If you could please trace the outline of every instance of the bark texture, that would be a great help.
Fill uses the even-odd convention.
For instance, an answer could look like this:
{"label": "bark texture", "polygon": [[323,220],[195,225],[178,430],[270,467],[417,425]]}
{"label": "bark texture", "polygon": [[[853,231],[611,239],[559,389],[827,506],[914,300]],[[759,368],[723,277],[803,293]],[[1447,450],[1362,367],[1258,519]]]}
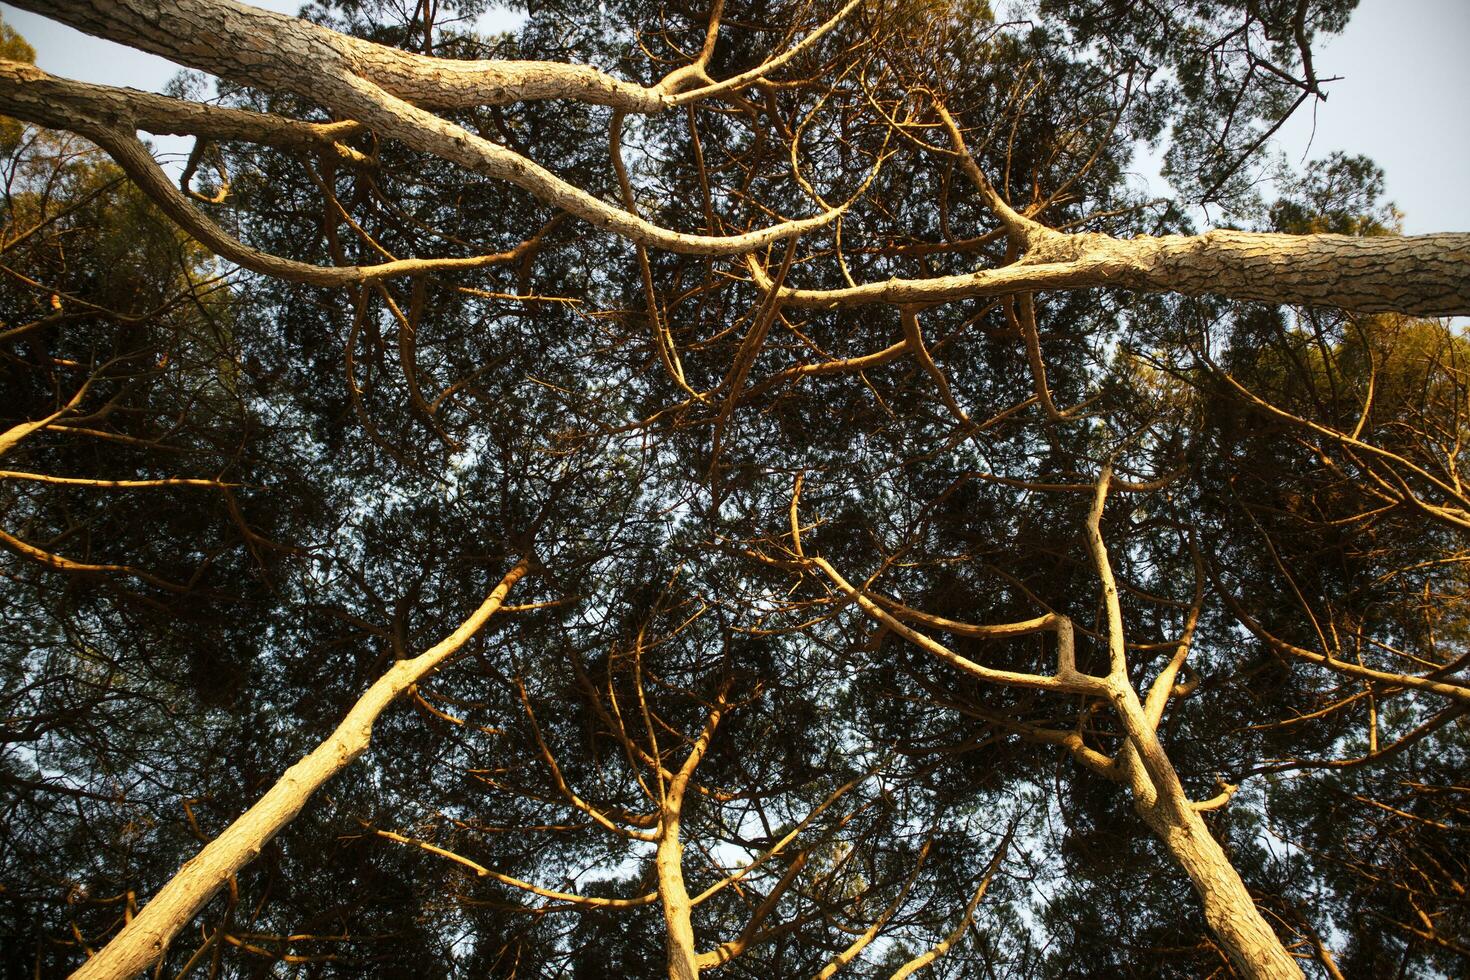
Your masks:
{"label": "bark texture", "polygon": [[[301,95],[339,123],[288,119],[54,78],[32,66],[0,61],[0,113],[92,138],[176,224],[221,256],[261,275],[324,286],[356,286],[388,276],[508,262],[521,251],[463,258],[395,259],[373,266],[320,267],[261,252],[233,238],[170,181],[135,134],[138,129],[215,140],[245,141],[333,155],[352,167],[375,164],[347,141],[365,129],[489,179],[508,182],[545,204],[637,244],[685,254],[741,256],[766,299],[724,386],[730,391],[713,440],[743,399],[746,376],[783,306],[825,308],[883,304],[901,306],[906,339],[875,354],[792,368],[789,375],[845,372],[912,354],[932,377],[951,413],[972,427],[926,347],[914,309],[953,300],[1054,290],[1110,288],[1410,315],[1470,315],[1470,233],[1366,237],[1213,231],[1198,235],[1124,238],[1056,232],[1011,209],[968,153],[959,126],[939,107],[966,172],[1018,260],[962,275],[880,281],[833,290],[787,286],[798,237],[838,220],[844,206],[732,235],[685,233],[642,219],[617,150],[622,113],[654,113],[741,88],[801,50],[858,6],[854,0],[800,45],[735,78],[716,83],[705,73],[719,25],[716,13],[701,57],[652,87],[623,82],[591,66],[519,61],[455,61],[400,51],[229,0],[12,0],[16,5],[85,31],[260,90]],[[1085,674],[1074,661],[1072,621],[1056,612],[1012,624],[977,626],[927,616],[851,583],[823,558],[803,554],[795,493],[790,507],[794,565],[820,574],[870,618],[974,681],[1107,702],[1120,724],[1122,737],[1087,746],[1080,734],[1020,725],[1015,730],[1033,740],[1066,747],[1078,761],[1126,788],[1138,813],[1189,876],[1214,934],[1242,976],[1278,980],[1302,976],[1200,814],[1213,804],[1191,803],[1156,731],[1188,642],[1143,704],[1130,679],[1120,602],[1099,527],[1111,475],[1104,467],[1086,532],[1107,609],[1110,664],[1106,675]],[[181,928],[302,809],[313,793],[368,748],[374,722],[393,701],[459,649],[496,611],[530,565],[523,559],[454,634],[418,657],[395,664],[363,694],[329,738],[291,767],[261,799],[197,854],[76,977],[130,977],[157,960]],[[613,107],[613,163],[623,186],[625,210],[590,194],[525,156],[444,119],[432,110],[564,98]],[[756,931],[792,878],[783,878],[739,938],[701,956],[691,924],[692,901],[683,874],[682,799],[721,715],[717,707],[678,774],[667,774],[654,751],[660,793],[657,835],[641,830],[629,836],[657,844],[655,863],[666,931],[668,976],[691,980],[764,936]],[[925,633],[925,629],[987,639],[1055,632],[1057,669],[1048,675],[1002,670],[966,659]],[[1465,689],[1435,678],[1403,679],[1277,643],[1284,652],[1371,681],[1393,683],[1467,700]],[[1054,421],[1067,417],[1050,400],[1032,310],[1021,324],[1040,403]],[[891,910],[822,972],[827,977],[854,959],[883,927]],[[580,896],[548,891],[468,863],[476,873],[558,901],[581,902]],[[781,271],[772,278],[757,253],[779,240],[791,241]],[[58,416],[0,433],[0,453]],[[569,801],[612,830],[614,823],[575,796],[555,774]],[[691,396],[671,341],[664,360]],[[140,572],[124,566],[71,566],[75,570]],[[721,227],[706,202],[705,232]],[[649,904],[652,896],[593,904]],[[403,349],[405,369],[412,383],[412,351]],[[709,83],[679,95],[684,80]],[[30,548],[0,532],[14,550]]]}
{"label": "bark texture", "polygon": [[304,20],[226,0],[18,0],[14,5],[88,33],[158,55],[177,63],[261,88],[298,90],[305,70],[349,72],[372,82],[393,95],[424,105],[449,108],[507,104],[516,101],[563,98],[611,106],[629,112],[659,112],[673,103],[659,90],[623,82],[591,66],[535,61],[467,61],[424,56],[348,36]]}
{"label": "bark texture", "polygon": [[367,164],[367,158],[339,142],[364,128],[356,122],[316,123],[179,99],[133,89],[91,84],[56,77],[30,64],[0,60],[0,98],[10,114],[51,128],[65,128],[69,125],[114,126],[143,130],[153,134],[190,135],[216,140],[237,140],[294,149],[329,150],[350,163]]}
{"label": "bark texture", "polygon": [[288,769],[265,795],[192,858],[104,948],[71,975],[74,980],[119,980],[136,976],[162,955],[177,931],[190,921],[225,883],[258,855],[263,847],[296,816],[315,791],[362,754],[369,747],[374,721],[395,699],[456,651],[497,612],[511,589],[529,570],[529,559],[519,561],[479,607],[453,634],[417,657],[397,662],[360,697],[330,737]]}
{"label": "bark texture", "polygon": [[[621,99],[585,97],[590,72],[607,80],[613,91],[633,88],[586,67],[551,63],[456,62],[413,55],[354,39],[307,22],[225,0],[25,0],[20,6],[92,34],[267,91],[290,92],[330,109],[339,118],[357,121],[420,152],[432,154],[488,178],[509,182],[545,203],[640,244],[685,254],[738,255],[808,232],[834,221],[842,212],[841,207],[730,236],[691,234],[664,228],[607,203],[564,180],[532,160],[446,120],[412,101],[457,105],[557,96],[611,104],[623,111],[645,111],[665,105],[665,95],[657,93],[626,107]],[[0,93],[0,110],[27,120],[96,138],[95,131],[134,122],[126,110],[111,118],[76,118],[35,98],[15,106]],[[488,73],[486,85],[499,96],[469,99],[465,93],[475,87],[480,74]],[[127,101],[127,90],[107,89],[112,102]]]}
{"label": "bark texture", "polygon": [[[19,0],[16,4],[87,32],[264,90],[292,92],[331,109],[336,115],[488,178],[510,182],[538,199],[639,244],[687,254],[744,255],[824,226],[841,216],[846,205],[733,236],[693,234],[660,227],[569,184],[533,161],[458,126],[423,108],[497,104],[526,99],[565,98],[610,105],[622,112],[656,112],[675,102],[663,88],[627,84],[588,66],[535,62],[456,61],[423,56],[355,39],[305,21],[223,0]],[[1025,246],[1021,262],[964,275],[868,283],[828,291],[779,287],[783,304],[826,308],[881,303],[924,305],[965,298],[1042,290],[1114,287],[1275,303],[1430,316],[1470,315],[1470,233],[1372,237],[1270,234],[1219,230],[1196,236],[1119,238],[1052,232],[1006,207],[980,175],[981,194]],[[212,250],[255,271],[328,286],[404,272],[318,270],[267,258],[228,238],[191,205],[185,209],[138,174],[147,169],[120,131],[130,128],[286,145],[319,145],[357,162],[333,125],[274,119],[119,89],[62,82],[32,68],[7,64],[0,71],[0,110],[42,125],[71,130],[100,141],[168,212]],[[767,289],[776,288],[754,267],[751,275]],[[818,37],[851,8],[851,4],[813,35]]]}
{"label": "bark texture", "polygon": [[668,974],[671,980],[697,980],[700,972],[691,918],[691,901],[684,882],[682,871],[683,846],[679,836],[680,824],[678,812],[666,816],[655,860],[667,938]]}
{"label": "bark texture", "polygon": [[1118,239],[1103,235],[1051,235],[1019,263],[964,275],[916,279],[895,279],[830,290],[781,289],[781,300],[791,306],[826,308],[881,304],[924,305],[975,297],[1057,289],[1117,287],[1153,292],[1175,292],[1193,296],[1211,294],[1238,300],[1310,306],[1329,306],[1362,313],[1390,312],[1430,316],[1470,315],[1470,233],[1442,233],[1412,236],[1359,237],[1325,234],[1297,235],[1216,230],[1197,235]]}
{"label": "bark texture", "polygon": [[655,863],[666,928],[668,973],[671,980],[698,980],[700,963],[692,925],[692,904],[683,876],[682,805],[694,772],[707,751],[725,708],[723,698],[711,709],[704,728],[681,767],[665,784],[662,795],[659,840],[655,856]]}
{"label": "bark texture", "polygon": [[[1068,617],[1054,613],[1028,621],[983,626],[961,623],[913,610],[893,600],[878,601],[846,579],[826,559],[803,555],[794,495],[791,514],[793,550],[804,566],[818,570],[847,598],[885,627],[969,676],[987,683],[1106,699],[1120,724],[1126,740],[1112,758],[1086,745],[1075,731],[1048,730],[1026,725],[1017,726],[1017,732],[1036,741],[1062,745],[1083,765],[1126,788],[1138,813],[1188,875],[1203,904],[1207,922],[1241,976],[1256,980],[1300,980],[1302,973],[1251,898],[1244,883],[1200,816],[1200,809],[1217,805],[1192,803],[1156,732],[1174,679],[1188,650],[1188,638],[1149,692],[1147,708],[1131,683],[1119,591],[1101,532],[1101,520],[1112,477],[1111,465],[1105,465],[1098,479],[1086,527],[1087,545],[1100,583],[1107,624],[1109,671],[1103,677],[1082,672],[1076,667],[1072,624]],[[975,663],[900,620],[975,638],[999,638],[1053,630],[1057,636],[1057,663],[1054,675],[1040,675],[998,670]]]}
{"label": "bark texture", "polygon": [[1199,813],[1188,807],[1170,814],[1157,806],[1153,808],[1135,807],[1146,823],[1188,875],[1202,903],[1206,920],[1241,976],[1257,980],[1299,980],[1304,975],[1296,960],[1287,952],[1254,903],[1244,883],[1219,844],[1210,833]]}

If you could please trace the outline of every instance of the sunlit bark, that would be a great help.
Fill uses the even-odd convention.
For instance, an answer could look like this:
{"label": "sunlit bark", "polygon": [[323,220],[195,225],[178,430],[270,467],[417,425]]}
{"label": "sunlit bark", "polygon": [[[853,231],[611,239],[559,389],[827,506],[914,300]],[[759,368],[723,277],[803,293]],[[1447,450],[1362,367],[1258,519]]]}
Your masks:
{"label": "sunlit bark", "polygon": [[[1086,528],[1088,548],[1101,585],[1106,618],[1110,670],[1102,677],[1077,670],[1073,645],[1074,626],[1067,617],[1054,613],[1016,624],[973,625],[935,617],[874,596],[850,582],[824,558],[805,554],[793,495],[790,538],[796,566],[815,569],[873,619],[956,670],[985,683],[1100,698],[1110,705],[1126,737],[1120,750],[1111,758],[1084,744],[1079,733],[1015,727],[1024,737],[1065,746],[1079,763],[1128,788],[1135,809],[1189,877],[1203,905],[1206,920],[1241,975],[1262,980],[1290,980],[1303,974],[1257,907],[1236,870],[1199,815],[1229,799],[1228,791],[1219,801],[1191,802],[1156,732],[1190,639],[1188,632],[1180,643],[1180,651],[1154,683],[1144,704],[1131,683],[1118,590],[1099,527],[1111,479],[1111,466],[1105,466],[1098,480]],[[998,639],[1048,631],[1057,635],[1057,667],[1051,676],[988,668],[956,653],[903,620],[977,638]]]}
{"label": "sunlit bark", "polygon": [[[524,264],[564,214],[635,246],[654,347],[648,363],[663,367],[687,401],[658,410],[661,416],[697,408],[711,447],[703,480],[718,512],[723,498],[721,448],[739,409],[808,376],[854,374],[910,357],[963,439],[1036,406],[1052,427],[1074,422],[1086,406],[1056,403],[1036,319],[1035,293],[1108,289],[1416,315],[1470,315],[1470,233],[1366,237],[1215,230],[1196,235],[1117,237],[1052,229],[1039,221],[1052,197],[1013,205],[972,156],[959,123],[934,93],[915,88],[902,94],[922,107],[910,121],[875,115],[872,126],[958,164],[986,212],[973,242],[1005,245],[1004,258],[969,273],[857,282],[842,256],[841,221],[871,185],[861,182],[850,200],[829,204],[802,173],[799,133],[772,124],[788,145],[792,180],[810,198],[803,218],[736,193],[713,194],[693,112],[703,102],[758,116],[752,89],[843,28],[860,5],[853,0],[754,67],[722,81],[709,74],[723,7],[714,3],[702,49],[653,85],[629,83],[591,66],[527,61],[455,61],[391,48],[227,0],[12,0],[24,9],[261,91],[299,95],[338,122],[290,119],[56,78],[28,65],[0,61],[0,112],[96,142],[177,226],[230,263],[279,280],[351,290],[361,327],[373,294],[393,313],[411,407],[454,449],[419,386],[414,345],[419,315],[402,311],[383,280]],[[1233,786],[1211,801],[1190,801],[1157,733],[1185,663],[1203,599],[1198,591],[1178,650],[1145,693],[1131,682],[1122,612],[1100,525],[1110,490],[1142,491],[1168,482],[1122,485],[1105,465],[1092,491],[1086,546],[1103,593],[1109,666],[1105,674],[1079,669],[1074,641],[1082,628],[1057,611],[1009,624],[974,625],[927,614],[848,579],[832,561],[803,549],[797,487],[789,502],[790,544],[751,550],[752,557],[825,583],[824,604],[852,606],[948,668],[977,682],[1059,695],[1109,711],[1119,727],[1103,750],[1076,731],[1005,721],[1024,738],[1065,748],[1078,763],[1126,788],[1139,815],[1192,881],[1210,928],[1240,973],[1253,978],[1295,978],[1301,972],[1200,814],[1228,804]],[[514,249],[477,255],[398,257],[352,266],[334,238],[330,266],[261,251],[220,226],[187,185],[171,181],[136,134],[138,130],[264,145],[319,156],[334,166],[372,173],[379,161],[351,143],[368,133],[524,191],[558,217]],[[625,752],[648,801],[644,812],[627,813],[580,794],[565,777],[523,686],[519,692],[556,800],[602,832],[654,847],[655,890],[627,898],[591,898],[513,878],[435,844],[382,828],[373,832],[545,901],[534,912],[662,906],[669,977],[690,980],[794,926],[765,924],[784,896],[798,894],[807,851],[799,851],[735,937],[701,952],[691,910],[792,846],[805,824],[692,898],[685,878],[684,801],[728,705],[725,688],[707,708],[703,730],[660,750],[652,721],[639,736],[594,693],[594,710]],[[369,687],[331,737],[291,768],[258,802],[191,860],[77,976],[128,977],[157,960],[176,933],[300,811],[313,792],[367,748],[375,718],[483,626],[530,567],[523,559],[455,633],[419,657],[401,661]],[[439,115],[445,110],[557,99],[612,108],[607,168],[622,196],[618,205],[573,183],[530,156]],[[941,367],[943,355],[924,330],[926,306],[990,296],[1024,349],[1033,394],[980,415]],[[710,264],[709,277],[753,297],[730,358],[703,391],[687,372],[654,280],[650,249],[730,261]],[[673,228],[645,218],[621,150],[625,117],[686,107],[704,214]],[[1458,533],[1470,526],[1464,487],[1352,433],[1286,411],[1222,374],[1242,398],[1276,421],[1382,463],[1380,497],[1417,510]],[[786,322],[790,309],[894,307],[903,339],[851,357],[820,355],[753,378]],[[1365,686],[1447,698],[1453,706],[1409,734],[1416,739],[1459,717],[1470,689],[1441,664],[1413,673],[1366,666],[1287,642],[1236,603],[1235,617],[1279,654]],[[929,634],[942,632],[980,639],[1054,635],[1056,663],[1051,673],[993,668],[960,655]],[[925,849],[887,906],[873,908],[819,975],[829,977],[856,960],[881,936],[920,874]],[[175,592],[188,588],[127,565],[68,560],[0,529],[0,546],[63,573],[128,575]],[[198,486],[229,492],[220,481],[178,479],[96,480],[5,469],[0,479],[104,488]],[[80,404],[85,386],[62,409],[0,432],[0,455],[60,420]],[[954,932],[899,971],[910,974],[946,952],[971,921],[997,864],[992,862]],[[1090,489],[989,473],[985,478],[1045,494]],[[836,269],[847,286],[805,289],[802,280]],[[352,219],[325,180],[318,184],[329,213]],[[876,242],[873,250],[940,249],[944,244]],[[745,208],[744,224],[723,219],[715,200]],[[821,78],[785,83],[830,96]],[[888,158],[886,141],[866,172],[870,182]],[[348,385],[362,416],[348,341]],[[929,130],[949,134],[948,148],[926,142]],[[855,786],[850,782],[814,811],[809,820]],[[1308,59],[1304,86],[1316,90]]]}
{"label": "sunlit bark", "polygon": [[134,976],[161,957],[176,933],[193,918],[230,878],[257,857],[263,847],[293,819],[316,791],[368,749],[375,720],[405,691],[430,673],[479,631],[500,608],[512,588],[530,569],[530,560],[524,557],[512,568],[478,608],[451,635],[415,658],[398,661],[359,698],[332,734],[293,766],[250,808],[181,867],[179,871],[107,945],[71,975],[78,980],[113,980]]}

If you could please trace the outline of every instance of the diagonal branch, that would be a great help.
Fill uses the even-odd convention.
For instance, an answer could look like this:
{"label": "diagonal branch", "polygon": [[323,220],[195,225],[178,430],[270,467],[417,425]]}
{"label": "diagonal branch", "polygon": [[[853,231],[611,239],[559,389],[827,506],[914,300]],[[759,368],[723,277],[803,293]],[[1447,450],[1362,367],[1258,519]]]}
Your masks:
{"label": "diagonal branch", "polygon": [[462,647],[497,613],[510,590],[530,571],[531,559],[523,556],[479,606],[453,633],[417,657],[398,661],[357,700],[331,735],[284,773],[262,797],[187,863],[111,941],[72,975],[72,980],[99,980],[133,976],[160,958],[177,931],[196,915],[226,881],[256,857],[264,846],[293,820],[316,790],[356,759],[369,746],[374,722],[393,701]]}

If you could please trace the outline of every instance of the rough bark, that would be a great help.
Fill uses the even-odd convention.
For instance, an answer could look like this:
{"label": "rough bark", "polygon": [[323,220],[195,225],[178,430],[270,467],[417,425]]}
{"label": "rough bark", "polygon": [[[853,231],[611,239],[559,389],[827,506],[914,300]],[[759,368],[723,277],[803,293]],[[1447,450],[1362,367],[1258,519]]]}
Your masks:
{"label": "rough bark", "polygon": [[116,126],[163,135],[191,135],[213,140],[244,141],[290,149],[329,150],[348,163],[365,164],[368,158],[339,142],[364,128],[357,122],[316,123],[179,99],[133,89],[91,84],[55,77],[32,65],[0,59],[0,99],[9,114],[51,128],[67,128],[81,123],[96,126]]}
{"label": "rough bark", "polygon": [[962,275],[915,279],[894,279],[829,290],[781,288],[781,298],[786,305],[819,308],[851,307],[879,303],[922,306],[960,299],[1056,289],[1119,288],[1198,295],[1211,294],[1231,299],[1310,306],[1329,306],[1362,313],[1391,312],[1430,316],[1470,315],[1470,233],[1442,233],[1412,236],[1358,237],[1326,234],[1298,235],[1217,230],[1198,235],[1118,239],[1103,235],[1055,235],[1019,263]]}
{"label": "rough bark", "polygon": [[71,975],[74,980],[120,980],[138,975],[163,954],[176,932],[191,920],[228,880],[258,855],[263,847],[296,816],[315,791],[362,754],[369,745],[374,721],[395,699],[456,651],[492,617],[512,588],[529,570],[529,559],[520,560],[474,612],[456,631],[418,657],[397,662],[360,697],[330,737],[296,763],[250,808],[192,858],[104,948]]}
{"label": "rough bark", "polygon": [[[637,243],[684,254],[739,255],[834,222],[842,207],[731,236],[691,234],[665,228],[608,204],[512,150],[477,135],[409,101],[412,96],[426,102],[425,89],[441,84],[450,104],[465,104],[466,79],[506,64],[518,65],[523,89],[505,88],[512,102],[521,91],[581,98],[583,67],[550,63],[446,62],[451,67],[439,72],[440,60],[395,51],[341,35],[308,22],[222,0],[44,0],[27,0],[19,5],[92,34],[268,91],[290,92],[330,109],[338,118],[354,120],[417,151],[432,154],[486,177],[508,182],[546,203]],[[39,98],[14,107],[0,92],[0,111],[46,125],[91,135],[132,120],[129,113],[114,121],[70,118],[63,112],[38,108]],[[417,87],[394,86],[410,65],[419,66]],[[392,62],[393,71],[380,71],[384,58]],[[110,89],[113,102],[127,90]]]}
{"label": "rough bark", "polygon": [[[1135,808],[1185,871],[1203,902],[1207,923],[1240,974],[1252,980],[1298,980],[1303,974],[1254,903],[1240,877],[1203,821],[1199,809],[1215,805],[1191,802],[1157,734],[1158,719],[1183,658],[1177,655],[1147,709],[1131,683],[1119,592],[1101,533],[1101,517],[1113,478],[1110,464],[1100,473],[1086,527],[1087,544],[1099,578],[1106,615],[1109,669],[1105,677],[1088,674],[1076,669],[1070,619],[1055,613],[1018,623],[978,626],[921,613],[891,600],[879,601],[847,580],[824,558],[803,555],[794,492],[791,514],[793,548],[804,566],[820,570],[846,598],[888,629],[960,671],[986,683],[1107,699],[1122,727],[1125,741],[1112,758],[1086,746],[1078,733],[1019,724],[1015,730],[1024,737],[1065,746],[1082,765],[1128,788]],[[1057,633],[1057,663],[1054,675],[1042,675],[992,669],[968,660],[901,620],[976,638],[1012,637],[1047,630]]]}
{"label": "rough bark", "polygon": [[[1129,788],[1135,809],[1188,876],[1202,903],[1207,923],[1240,975],[1251,980],[1300,980],[1303,973],[1254,902],[1235,868],[1204,822],[1197,804],[1191,802],[1139,699],[1123,673],[1112,680],[1110,698],[1129,739],[1114,769]],[[1116,608],[1117,597],[1109,578],[1104,597],[1109,610]]]}
{"label": "rough bark", "polygon": [[1203,904],[1206,921],[1239,973],[1250,980],[1300,980],[1303,974],[1255,904],[1236,870],[1205,824],[1196,805],[1190,799],[1157,734],[1157,723],[1145,708],[1131,682],[1119,592],[1101,532],[1101,520],[1112,475],[1110,462],[1102,468],[1086,527],[1087,544],[1101,585],[1107,623],[1110,670],[1107,680],[1108,697],[1127,737],[1114,768],[1131,791],[1135,808],[1187,873]]}
{"label": "rough bark", "polygon": [[1303,974],[1296,960],[1287,952],[1256,906],[1242,880],[1222,848],[1209,831],[1199,813],[1188,807],[1168,814],[1162,806],[1136,808],[1145,821],[1188,875],[1202,903],[1207,922],[1241,976],[1255,980],[1300,980]]}
{"label": "rough bark", "polygon": [[692,904],[683,876],[683,846],[681,836],[682,804],[693,774],[707,750],[723,714],[725,704],[722,692],[720,700],[710,711],[703,729],[680,768],[668,781],[663,793],[658,844],[655,861],[666,928],[668,973],[671,980],[697,980],[700,972],[700,959],[695,942],[691,918]]}
{"label": "rough bark", "polygon": [[607,105],[629,112],[659,112],[673,103],[659,90],[623,82],[590,66],[531,61],[466,61],[425,56],[355,38],[297,18],[226,0],[18,0],[13,4],[79,30],[158,55],[179,64],[267,90],[298,90],[306,71],[347,72],[370,81],[395,96],[423,105],[450,108],[506,104],[517,101],[562,98]]}
{"label": "rough bark", "polygon": [[[467,62],[421,56],[362,41],[304,21],[221,0],[20,0],[17,4],[82,30],[265,90],[293,92],[418,150],[521,188],[542,201],[639,244],[687,254],[740,255],[826,225],[842,213],[843,207],[732,236],[690,234],[660,227],[600,200],[513,151],[469,132],[423,108],[560,97],[607,104],[622,111],[655,112],[671,100],[662,90],[625,84],[586,66],[533,62]],[[1098,234],[1068,235],[1049,231],[1003,207],[996,197],[991,204],[1024,240],[1026,256],[1015,264],[964,275],[878,282],[831,290],[779,289],[782,301],[791,306],[830,307],[883,303],[923,305],[964,298],[1051,289],[1114,287],[1371,312],[1442,316],[1470,314],[1470,233],[1363,238],[1332,235],[1285,235],[1218,230],[1199,235],[1117,239]],[[161,96],[75,84],[9,67],[0,83],[0,109],[43,125],[94,133],[128,126],[271,143],[320,142],[344,151],[324,127],[297,121],[251,121],[248,114],[201,107],[171,113]],[[197,220],[189,230],[226,257],[240,261],[201,231]],[[345,278],[321,273],[309,282]]]}
{"label": "rough bark", "polygon": [[[572,186],[531,160],[443,119],[429,110],[557,98],[609,105],[619,112],[652,112],[743,85],[755,72],[675,97],[676,85],[645,87],[623,82],[588,66],[532,62],[453,61],[419,55],[355,39],[308,22],[222,0],[11,0],[17,5],[86,31],[261,90],[295,93],[349,121],[312,123],[184,102],[146,93],[58,80],[30,66],[0,62],[0,110],[45,126],[73,130],[97,141],[168,215],[208,247],[244,267],[284,279],[336,287],[435,267],[488,265],[505,257],[397,261],[370,267],[320,268],[259,252],[231,238],[171,184],[133,134],[135,129],[332,152],[357,165],[369,163],[341,140],[364,127],[489,178],[510,182],[540,200],[641,245],[703,255],[748,255],[751,278],[770,295],[771,317],[784,305],[823,308],[880,303],[906,307],[906,341],[868,358],[800,369],[814,374],[914,353],[947,392],[943,376],[928,357],[912,308],[951,300],[1057,289],[1114,288],[1413,315],[1470,315],[1470,233],[1373,237],[1269,234],[1222,230],[1199,235],[1127,238],[1056,233],[1012,211],[985,179],[949,122],[974,183],[1022,255],[1016,263],[963,275],[877,282],[833,290],[794,289],[768,277],[753,253],[833,221],[842,208],[734,236],[687,234],[655,225]],[[1103,475],[1088,532],[1108,606],[1112,661],[1107,678],[1084,675],[1073,664],[1070,621],[1057,614],[1003,627],[967,627],[972,635],[994,637],[1055,630],[1058,647],[1055,674],[1033,675],[992,669],[959,656],[898,618],[941,630],[962,626],[890,611],[819,558],[802,557],[793,498],[793,538],[798,559],[822,572],[867,614],[957,670],[983,682],[1110,699],[1128,737],[1115,760],[1083,745],[1080,736],[1036,731],[1031,736],[1065,745],[1083,762],[1129,786],[1138,812],[1192,879],[1211,928],[1243,976],[1267,978],[1300,977],[1300,970],[1275,935],[1182,787],[1156,735],[1159,711],[1146,712],[1128,681],[1120,608],[1097,526],[1109,478]],[[490,617],[527,567],[523,560],[456,633],[420,657],[396,665],[363,695],[329,739],[289,769],[270,791],[184,867],[116,938],[74,976],[128,977],[157,959],[176,932],[301,809],[312,793],[367,748],[375,718],[400,694],[451,654]],[[669,976],[689,980],[700,972],[682,866],[679,815],[684,787],[708,740],[708,730],[665,798],[656,861],[667,933]],[[1032,350],[1040,400],[1055,419],[1038,352]],[[1464,700],[1465,692],[1438,680],[1406,682]],[[0,436],[0,451],[44,423],[28,423]],[[1373,681],[1388,676],[1359,667],[1356,674]],[[742,397],[736,382],[726,411]]]}
{"label": "rough bark", "polygon": [[691,919],[691,902],[682,874],[682,848],[679,814],[675,813],[665,815],[664,825],[655,858],[667,938],[667,961],[670,980],[697,980],[699,973],[698,959]]}

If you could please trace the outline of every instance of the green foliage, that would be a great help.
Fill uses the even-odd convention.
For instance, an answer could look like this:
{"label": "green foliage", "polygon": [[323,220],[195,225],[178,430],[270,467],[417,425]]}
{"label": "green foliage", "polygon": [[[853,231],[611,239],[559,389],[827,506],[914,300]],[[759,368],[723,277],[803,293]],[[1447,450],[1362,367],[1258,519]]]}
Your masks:
{"label": "green foliage", "polygon": [[[35,55],[34,49],[8,24],[0,18],[0,59],[30,64],[34,63]],[[0,152],[8,156],[14,152],[21,138],[24,126],[19,121],[0,115]]]}

